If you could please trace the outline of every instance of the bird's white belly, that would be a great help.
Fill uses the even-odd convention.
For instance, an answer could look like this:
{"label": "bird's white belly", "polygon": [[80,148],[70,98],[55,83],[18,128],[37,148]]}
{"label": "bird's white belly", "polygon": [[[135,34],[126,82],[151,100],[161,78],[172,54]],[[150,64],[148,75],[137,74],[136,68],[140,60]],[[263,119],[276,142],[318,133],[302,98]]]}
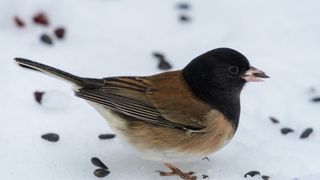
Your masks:
{"label": "bird's white belly", "polygon": [[99,105],[95,103],[91,102],[88,101],[90,105],[91,105],[106,119],[113,131],[117,134],[120,139],[124,141],[132,147],[134,148],[134,151],[145,159],[154,161],[169,162],[181,161],[198,159],[201,158],[205,157],[206,155],[199,154],[198,156],[195,156],[195,154],[190,155],[190,154],[185,153],[181,152],[177,152],[173,150],[169,150],[161,151],[157,149],[142,149],[138,148],[132,143],[128,137],[126,120],[116,115],[110,110]]}
{"label": "bird's white belly", "polygon": [[105,108],[100,105],[97,104],[89,101],[86,101],[95,108],[108,122],[113,131],[123,140],[128,141],[127,134],[126,136],[125,132],[127,128],[126,120],[123,119],[116,115],[111,112],[111,110]]}

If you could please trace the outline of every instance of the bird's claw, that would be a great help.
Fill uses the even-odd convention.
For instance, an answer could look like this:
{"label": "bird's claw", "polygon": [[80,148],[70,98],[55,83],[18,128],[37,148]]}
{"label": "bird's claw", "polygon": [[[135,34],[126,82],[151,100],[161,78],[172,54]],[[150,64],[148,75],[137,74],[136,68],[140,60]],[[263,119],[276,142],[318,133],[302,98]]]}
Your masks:
{"label": "bird's claw", "polygon": [[194,176],[195,172],[189,171],[191,172],[183,172],[177,168],[172,165],[168,163],[165,163],[166,166],[171,169],[172,172],[156,171],[159,172],[160,176],[179,176],[181,179],[186,180],[196,180],[197,178],[198,177]]}

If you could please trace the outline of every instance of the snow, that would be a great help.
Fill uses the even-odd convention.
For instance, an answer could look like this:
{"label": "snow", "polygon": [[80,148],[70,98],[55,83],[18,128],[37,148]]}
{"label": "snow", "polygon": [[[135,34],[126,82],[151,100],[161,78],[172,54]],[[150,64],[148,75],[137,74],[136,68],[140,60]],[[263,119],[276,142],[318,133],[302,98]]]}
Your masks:
{"label": "snow", "polygon": [[[276,0],[260,1],[248,0],[234,1],[190,0],[191,10],[179,10],[175,7],[179,0],[89,0],[1,0],[0,5],[0,81],[1,85],[0,104],[1,111],[0,126],[0,179],[8,180],[27,179],[44,179],[49,180],[64,179],[87,180],[96,178],[93,174],[94,167],[90,161],[91,157],[97,156],[110,168],[111,174],[105,178],[114,180],[131,179],[147,180],[152,179],[177,179],[177,177],[160,177],[154,170],[167,170],[162,164],[141,159],[117,138],[103,141],[98,139],[99,134],[112,132],[103,118],[90,106],[84,101],[75,97],[69,85],[59,80],[34,72],[23,70],[15,65],[13,57],[24,57],[57,67],[81,76],[92,77],[103,77],[125,75],[149,75],[161,72],[157,68],[157,62],[152,56],[152,52],[159,51],[165,54],[176,70],[182,68],[195,56],[217,47],[231,47],[245,54],[253,65],[263,70],[272,77],[263,83],[252,83],[247,85],[243,91],[241,100],[242,108],[240,126],[233,140],[225,148],[209,157],[211,161],[203,160],[175,164],[182,169],[195,171],[200,180],[205,173],[213,180],[228,180],[243,179],[245,173],[252,170],[257,170],[275,180],[313,180],[320,179],[320,148],[319,129],[320,103],[312,103],[309,99],[320,94],[319,68],[320,30],[320,1]],[[52,35],[54,28],[61,25],[66,27],[66,40],[54,40],[54,46],[49,46],[39,42],[39,36],[45,32]],[[51,24],[50,27],[41,27],[31,23],[31,17],[39,11],[47,12]],[[60,135],[60,142],[54,143],[45,141],[39,137],[47,132],[54,132]],[[46,91],[44,105],[39,105],[33,100],[33,92],[37,90]],[[15,14],[27,22],[26,28],[20,29],[15,26],[12,19]],[[311,127],[315,130],[308,139],[300,140],[299,136],[306,127]],[[178,22],[179,14],[187,14],[193,20],[188,23]],[[282,127],[294,128],[295,132],[284,136],[279,132]],[[280,119],[280,124],[273,124],[268,120],[269,115]],[[257,177],[248,179],[262,179]]]}

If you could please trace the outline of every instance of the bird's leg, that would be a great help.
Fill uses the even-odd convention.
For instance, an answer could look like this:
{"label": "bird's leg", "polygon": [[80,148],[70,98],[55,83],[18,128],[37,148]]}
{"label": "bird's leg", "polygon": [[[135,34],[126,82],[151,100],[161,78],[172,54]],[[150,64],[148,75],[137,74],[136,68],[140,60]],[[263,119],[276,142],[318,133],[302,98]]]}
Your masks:
{"label": "bird's leg", "polygon": [[178,176],[184,180],[195,180],[198,178],[192,174],[194,174],[194,172],[186,172],[186,173],[181,171],[181,170],[173,166],[172,164],[168,163],[164,163],[164,165],[168,167],[172,172],[168,172],[158,171],[161,176]]}

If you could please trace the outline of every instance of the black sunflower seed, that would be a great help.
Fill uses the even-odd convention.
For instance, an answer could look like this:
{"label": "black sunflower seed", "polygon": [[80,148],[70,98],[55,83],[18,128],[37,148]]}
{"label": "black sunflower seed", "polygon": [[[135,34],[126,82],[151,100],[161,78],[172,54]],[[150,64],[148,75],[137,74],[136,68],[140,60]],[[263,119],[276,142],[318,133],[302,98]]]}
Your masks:
{"label": "black sunflower seed", "polygon": [[202,160],[206,160],[209,161],[211,160],[207,157],[203,157],[205,158],[202,158]]}
{"label": "black sunflower seed", "polygon": [[110,171],[106,169],[97,169],[94,171],[94,175],[97,177],[102,178],[110,174]]}
{"label": "black sunflower seed", "polygon": [[289,133],[294,132],[294,130],[290,128],[284,127],[286,128],[281,128],[281,132],[284,136],[285,135]]}
{"label": "black sunflower seed", "polygon": [[154,52],[153,55],[155,57],[159,59],[165,59],[164,55],[163,54],[158,52]]}
{"label": "black sunflower seed", "polygon": [[116,135],[114,134],[101,134],[100,136],[99,134],[99,139],[101,139],[102,140],[115,138]]}
{"label": "black sunflower seed", "polygon": [[44,43],[50,45],[54,44],[53,43],[53,42],[50,36],[46,34],[42,34],[40,37],[40,40]]}
{"label": "black sunflower seed", "polygon": [[163,59],[164,60],[160,60],[158,67],[159,69],[164,70],[168,70],[172,68],[172,67],[169,63],[168,61],[167,63],[167,61]]}
{"label": "black sunflower seed", "polygon": [[275,124],[279,123],[280,121],[274,117],[269,117],[270,121],[274,123]]}
{"label": "black sunflower seed", "polygon": [[179,18],[180,21],[183,22],[187,22],[191,21],[191,18],[189,16],[185,15],[180,15]]}
{"label": "black sunflower seed", "polygon": [[209,176],[204,174],[203,173],[202,178],[205,179],[209,178]]}
{"label": "black sunflower seed", "polygon": [[158,52],[154,52],[153,55],[153,56],[159,60],[158,68],[162,70],[168,70],[172,68],[171,64],[168,62],[163,54]]}
{"label": "black sunflower seed", "polygon": [[41,136],[41,137],[46,140],[51,142],[55,142],[59,141],[59,135],[55,133],[48,133]]}
{"label": "black sunflower seed", "polygon": [[34,93],[34,97],[37,103],[38,102],[40,105],[42,102],[42,98],[45,92],[39,91],[35,91]]}
{"label": "black sunflower seed", "polygon": [[260,177],[264,180],[269,180],[270,178],[270,176],[264,175],[263,175]]}
{"label": "black sunflower seed", "polygon": [[185,10],[190,9],[190,4],[189,4],[186,2],[180,2],[182,3],[178,3],[177,6],[178,9],[182,9]]}
{"label": "black sunflower seed", "polygon": [[109,169],[99,158],[95,157],[91,158],[91,160],[92,164],[98,167],[105,169]]}
{"label": "black sunflower seed", "polygon": [[315,97],[311,99],[311,101],[316,102],[320,102],[320,97]]}
{"label": "black sunflower seed", "polygon": [[302,132],[302,133],[300,137],[300,139],[304,139],[309,137],[309,136],[313,131],[313,129],[312,128],[308,128],[306,129]]}
{"label": "black sunflower seed", "polygon": [[257,175],[260,176],[260,172],[258,171],[249,171],[251,172],[247,172],[244,176],[246,178],[248,176],[253,177]]}

